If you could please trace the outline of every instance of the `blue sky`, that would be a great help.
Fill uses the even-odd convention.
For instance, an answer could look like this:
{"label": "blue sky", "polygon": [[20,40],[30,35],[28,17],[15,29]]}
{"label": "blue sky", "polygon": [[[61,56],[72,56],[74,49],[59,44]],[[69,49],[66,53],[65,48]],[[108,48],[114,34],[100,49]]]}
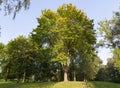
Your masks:
{"label": "blue sky", "polygon": [[[8,16],[4,16],[4,14],[1,10],[0,15],[0,24],[2,29],[1,30],[1,34],[0,41],[4,43],[5,44],[7,44],[10,40],[15,38],[19,36],[19,35],[23,35],[27,36],[33,29],[34,28],[36,28],[37,24],[37,20],[36,20],[41,14],[41,10],[48,9],[50,9],[56,11],[57,8],[63,4],[66,4],[71,3],[77,7],[79,9],[83,10],[87,15],[90,19],[94,19],[95,27],[96,29],[97,27],[97,22],[98,22],[105,19],[110,19],[113,15],[113,11],[119,11],[120,1],[120,0],[31,0],[31,4],[30,9],[26,11],[22,10],[18,13],[15,20],[12,20],[12,14]],[[101,49],[98,55],[99,55],[103,61],[104,64],[106,64],[106,58],[112,57],[111,56],[110,51],[107,49],[103,49],[105,48]]]}

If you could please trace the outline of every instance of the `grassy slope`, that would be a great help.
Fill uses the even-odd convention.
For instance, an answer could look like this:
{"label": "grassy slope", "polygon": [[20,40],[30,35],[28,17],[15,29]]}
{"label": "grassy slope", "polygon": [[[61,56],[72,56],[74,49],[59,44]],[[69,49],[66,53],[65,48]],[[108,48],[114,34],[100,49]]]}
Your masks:
{"label": "grassy slope", "polygon": [[6,82],[0,82],[0,88],[120,88],[120,84],[111,83],[107,82],[89,82],[87,85],[87,87],[84,82],[57,82],[59,83],[50,82],[36,83],[21,83],[17,84],[12,82],[4,83]]}

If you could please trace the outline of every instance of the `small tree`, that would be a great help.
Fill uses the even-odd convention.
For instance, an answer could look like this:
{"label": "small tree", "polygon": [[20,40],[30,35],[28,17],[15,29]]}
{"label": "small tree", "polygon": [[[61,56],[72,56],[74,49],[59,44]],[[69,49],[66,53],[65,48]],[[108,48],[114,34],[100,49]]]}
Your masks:
{"label": "small tree", "polygon": [[9,68],[9,72],[12,73],[14,73],[14,77],[18,79],[18,83],[20,79],[23,79],[23,82],[25,82],[27,78],[28,78],[34,74],[34,68],[36,52],[34,47],[32,43],[33,42],[28,41],[30,40],[22,36],[19,36],[19,37],[15,39],[10,41],[7,45],[7,53],[6,51],[7,55],[6,64],[6,68]]}

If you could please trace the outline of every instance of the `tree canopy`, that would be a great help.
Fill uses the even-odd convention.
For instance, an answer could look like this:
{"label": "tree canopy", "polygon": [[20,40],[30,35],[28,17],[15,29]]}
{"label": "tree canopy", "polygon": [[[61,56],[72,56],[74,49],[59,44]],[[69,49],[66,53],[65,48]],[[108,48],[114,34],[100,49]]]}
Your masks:
{"label": "tree canopy", "polygon": [[94,45],[96,42],[95,32],[93,28],[93,20],[90,20],[83,11],[79,10],[74,6],[72,6],[72,4],[65,5],[64,3],[64,5],[58,8],[56,12],[54,12],[50,10],[44,10],[42,11],[42,15],[39,19],[38,17],[38,22],[39,24],[36,29],[34,29],[32,33],[33,39],[39,46],[41,50],[41,48],[49,48],[52,50],[48,53],[51,53],[52,57],[52,60],[50,60],[54,62],[58,62],[61,64],[64,71],[64,80],[67,81],[67,75],[69,67],[70,64],[72,59],[77,59],[75,58],[79,57],[79,59],[93,59],[94,62],[94,49],[95,51]]}

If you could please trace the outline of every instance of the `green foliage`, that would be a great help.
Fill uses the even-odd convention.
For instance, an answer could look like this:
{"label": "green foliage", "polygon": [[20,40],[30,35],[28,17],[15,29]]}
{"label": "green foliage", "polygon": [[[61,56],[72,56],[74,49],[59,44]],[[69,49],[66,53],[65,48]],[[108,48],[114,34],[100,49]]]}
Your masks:
{"label": "green foliage", "polygon": [[5,56],[4,55],[5,49],[5,45],[2,43],[0,43],[0,59],[4,59]]}
{"label": "green foliage", "polygon": [[[33,30],[33,34],[32,32],[33,38],[39,45],[41,47],[45,44],[47,44],[48,47],[52,47],[53,49],[54,54],[58,55],[57,54],[57,53],[64,52],[64,55],[65,53],[70,59],[69,55],[67,55],[69,53],[70,55],[70,51],[79,49],[82,48],[77,46],[81,46],[80,43],[80,42],[84,42],[85,43],[81,45],[88,45],[89,47],[93,44],[95,44],[95,39],[96,41],[94,34],[92,21],[88,19],[84,13],[85,12],[83,12],[79,10],[75,7],[70,4],[68,5],[63,5],[62,7],[58,8],[57,13],[53,12],[49,10],[44,10],[42,13],[42,15],[39,19],[38,17],[38,22],[39,24],[37,28]],[[92,39],[90,42],[90,38]],[[72,12],[72,13],[70,12],[71,10]],[[69,16],[67,15],[68,13],[69,15]],[[75,15],[77,16],[74,16]]]}
{"label": "green foliage", "polygon": [[[79,10],[74,6],[71,4],[65,5],[64,3],[64,5],[58,8],[57,12],[54,12],[50,10],[44,10],[42,11],[42,15],[39,19],[38,17],[38,25],[36,29],[34,29],[32,33],[33,41],[37,43],[39,47],[40,50],[42,50],[46,48],[51,50],[47,52],[48,56],[50,55],[49,60],[50,58],[52,62],[57,62],[61,64],[62,64],[64,71],[69,72],[67,71],[71,62],[69,62],[73,59],[76,59],[78,56],[83,58],[80,59],[92,59],[92,58],[96,59],[94,53],[95,50],[94,45],[96,42],[95,32],[93,29],[93,20],[90,20],[83,11]],[[41,58],[43,58],[42,56]],[[42,54],[42,51],[41,52]]]}
{"label": "green foliage", "polygon": [[114,59],[109,58],[108,61],[107,65],[102,65],[100,66],[100,70],[98,72],[96,76],[96,79],[94,80],[101,81],[106,81],[119,83],[120,81],[120,75],[119,70],[113,65],[116,63]]}
{"label": "green foliage", "polygon": [[118,70],[119,70],[120,73],[120,49],[116,48],[115,48],[113,52],[114,57],[113,55],[114,63],[114,67]]}
{"label": "green foliage", "polygon": [[80,70],[83,75],[84,79],[84,82],[86,80],[90,80],[95,78],[97,73],[98,73],[100,64],[102,63],[100,63],[101,61],[99,60],[101,59],[96,56],[95,56],[91,58],[89,56],[89,60],[88,58],[84,59],[80,62]]}
{"label": "green foliage", "polygon": [[103,45],[111,46],[113,48],[119,48],[119,44],[120,32],[120,28],[119,30],[120,24],[119,26],[120,20],[120,13],[119,12],[115,12],[113,18],[112,18],[109,20],[105,20],[98,23],[99,24],[99,28],[98,28],[101,33],[101,34],[103,38],[103,40],[105,44]]}
{"label": "green foliage", "polygon": [[12,40],[7,44],[6,49],[6,53],[7,57],[6,57],[4,62],[3,65],[3,74],[7,76],[6,80],[7,79],[9,75],[9,77],[13,76],[13,78],[15,78],[19,79],[25,76],[25,78],[26,80],[27,76],[26,78],[27,75],[28,77],[32,75],[33,75],[34,71],[33,69],[34,69],[35,60],[36,54],[35,48],[32,43],[33,42],[31,42],[26,38],[22,36],[19,36],[19,37],[13,40]]}
{"label": "green foliage", "polygon": [[[23,36],[20,36],[10,41],[5,47],[5,51],[1,54],[0,55],[5,55],[4,61],[2,63],[2,74],[6,81],[8,80],[6,79],[17,79],[17,81],[23,80],[24,82],[32,80],[37,81],[59,81],[63,79],[62,77],[64,74],[64,79],[66,79],[72,77],[71,75],[74,75],[74,79],[79,75],[79,70],[81,70],[81,73],[85,75],[87,80],[88,79],[93,79],[98,70],[99,63],[100,61],[95,52],[95,48],[96,40],[95,32],[93,28],[93,20],[90,20],[83,11],[80,10],[71,4],[65,4],[58,8],[56,12],[51,11],[50,9],[42,11],[42,15],[38,19],[38,24],[37,28],[33,29],[33,30],[31,34],[32,35],[27,38]],[[16,5],[20,4],[20,7],[16,7],[15,12],[15,13],[21,9],[24,3],[26,3],[27,5],[23,7],[27,7],[29,0],[25,0],[22,2],[22,0],[18,0],[17,2],[16,0]],[[11,5],[13,5],[14,0],[11,0],[13,4]],[[14,11],[14,7],[9,7],[13,8]],[[1,50],[3,48],[1,47],[0,47]],[[4,56],[0,56],[0,58],[2,57]],[[70,71],[71,69],[71,73],[69,73]],[[8,2],[7,0],[6,3]],[[69,74],[68,76],[66,75]]]}
{"label": "green foliage", "polygon": [[[0,75],[2,71],[2,64],[5,58],[5,45],[2,43],[0,43]],[[1,75],[0,77],[1,79]]]}
{"label": "green foliage", "polygon": [[113,79],[112,80],[119,82],[119,81],[118,77],[119,79],[120,67],[120,62],[119,64],[120,60],[119,58],[120,50],[120,14],[119,12],[115,12],[113,16],[114,17],[109,20],[106,20],[99,23],[99,27],[100,25],[99,29],[101,33],[103,38],[102,37],[102,41],[105,41],[102,43],[104,43],[103,45],[108,47],[111,48],[112,48],[113,58],[112,56],[113,60],[113,64],[111,66],[107,66],[110,67],[109,70],[109,74],[114,75],[113,77],[109,77]]}
{"label": "green foliage", "polygon": [[99,81],[109,81],[108,78],[109,80],[108,71],[109,70],[107,70],[105,65],[101,65],[101,67],[100,67],[98,72],[94,80]]}

